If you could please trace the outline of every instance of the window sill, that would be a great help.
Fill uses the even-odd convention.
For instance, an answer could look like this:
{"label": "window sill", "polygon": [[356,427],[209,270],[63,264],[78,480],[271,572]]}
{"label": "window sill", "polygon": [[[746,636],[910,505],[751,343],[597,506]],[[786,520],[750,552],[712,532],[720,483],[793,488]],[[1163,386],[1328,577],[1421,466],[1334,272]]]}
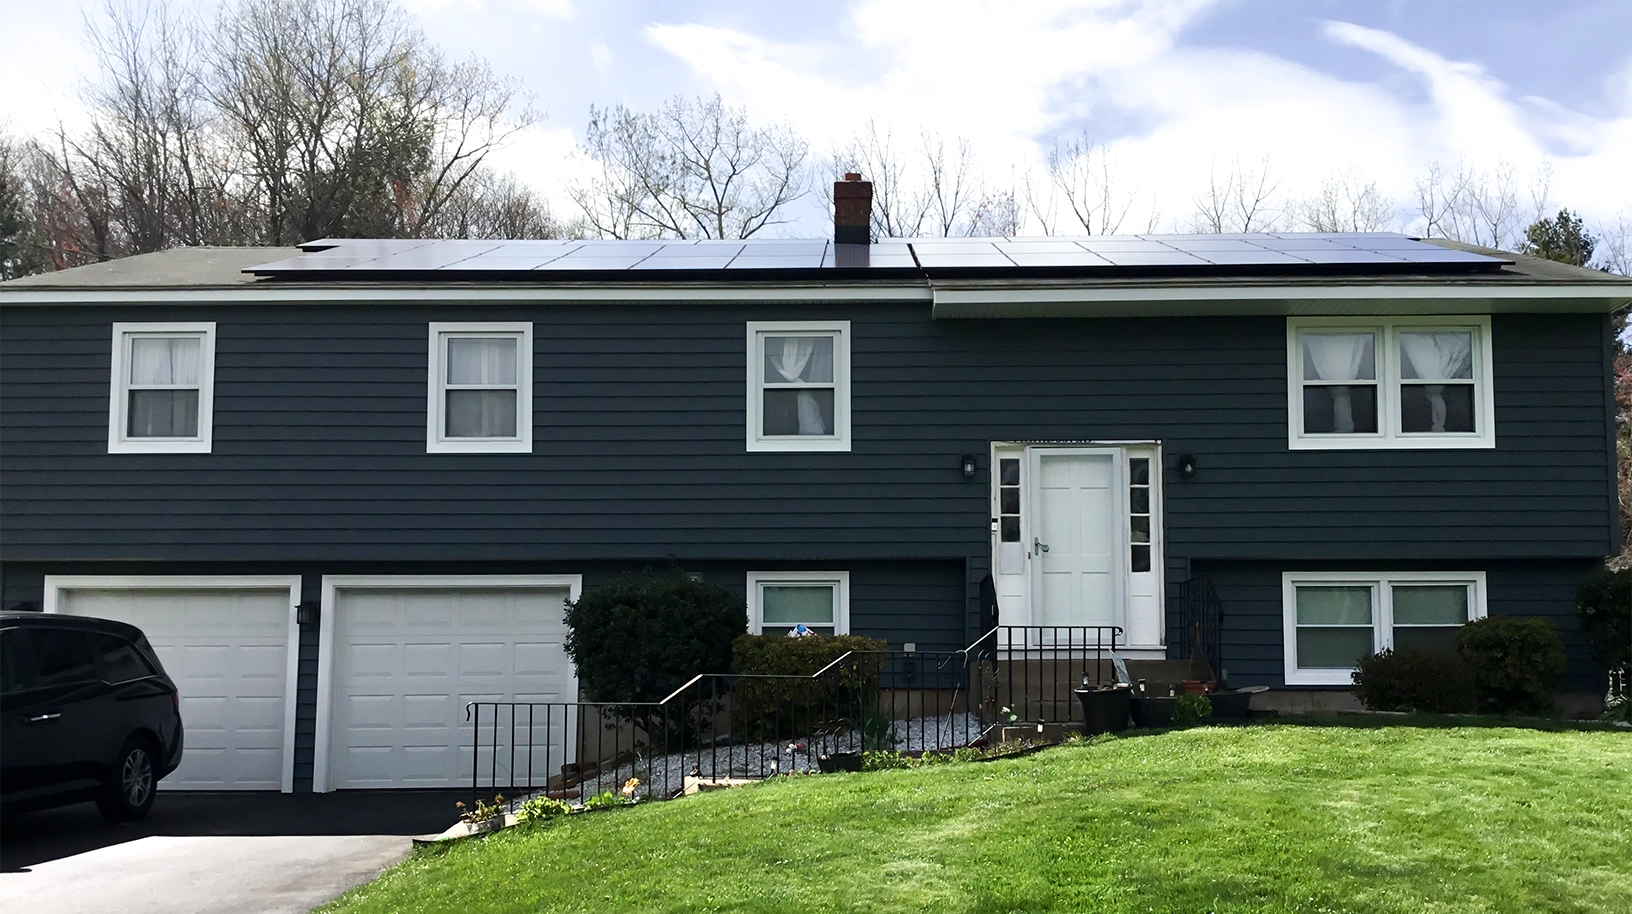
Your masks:
{"label": "window sill", "polygon": [[1496,444],[1493,436],[1470,436],[1440,437],[1423,435],[1418,436],[1386,438],[1380,437],[1289,437],[1289,450],[1433,450],[1494,449]]}
{"label": "window sill", "polygon": [[1331,686],[1352,687],[1353,683],[1352,675],[1354,670],[1300,670],[1285,676],[1285,685],[1290,687],[1295,686]]}
{"label": "window sill", "polygon": [[850,440],[838,438],[813,438],[807,439],[789,438],[751,439],[746,442],[747,452],[777,453],[822,452],[851,452]]}
{"label": "window sill", "polygon": [[109,442],[108,454],[211,454],[212,443],[207,440],[146,440],[136,439]]}
{"label": "window sill", "polygon": [[460,441],[448,440],[427,443],[427,454],[532,454],[532,442],[528,440],[478,440]]}

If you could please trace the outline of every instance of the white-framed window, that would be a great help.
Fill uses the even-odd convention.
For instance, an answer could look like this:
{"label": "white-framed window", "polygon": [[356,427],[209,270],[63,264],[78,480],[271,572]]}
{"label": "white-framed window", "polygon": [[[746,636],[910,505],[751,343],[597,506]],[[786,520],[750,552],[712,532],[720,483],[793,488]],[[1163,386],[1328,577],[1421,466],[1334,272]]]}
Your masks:
{"label": "white-framed window", "polygon": [[1401,648],[1453,649],[1458,627],[1487,614],[1484,572],[1290,572],[1283,574],[1283,594],[1285,673],[1287,685],[1349,685],[1360,657],[1386,649]]}
{"label": "white-framed window", "polygon": [[1485,448],[1495,446],[1490,320],[1488,316],[1393,318],[1288,318],[1288,374],[1289,444],[1292,449]]}
{"label": "white-framed window", "polygon": [[747,583],[750,634],[786,634],[798,624],[823,635],[844,635],[849,633],[849,572],[808,572],[748,572]]}
{"label": "white-framed window", "polygon": [[426,448],[429,453],[530,453],[532,449],[532,323],[435,323],[429,325],[429,387]]}
{"label": "white-framed window", "polygon": [[109,426],[109,453],[210,453],[212,432],[215,324],[211,322],[190,323],[113,323]]}
{"label": "white-framed window", "polygon": [[747,451],[850,451],[850,427],[850,377],[849,322],[750,322],[747,326]]}

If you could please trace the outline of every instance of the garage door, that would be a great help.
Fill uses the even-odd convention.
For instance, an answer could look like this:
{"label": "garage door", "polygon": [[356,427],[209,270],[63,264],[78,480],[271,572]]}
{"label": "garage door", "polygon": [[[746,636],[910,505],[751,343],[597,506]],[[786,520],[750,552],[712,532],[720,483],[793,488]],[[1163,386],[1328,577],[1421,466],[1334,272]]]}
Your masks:
{"label": "garage door", "polygon": [[142,629],[178,688],[186,744],[180,767],[160,784],[161,788],[201,790],[277,790],[283,786],[289,644],[289,589],[242,590],[146,589],[64,589],[60,599],[60,612],[125,621]]}
{"label": "garage door", "polygon": [[576,701],[576,678],[564,648],[563,608],[570,591],[565,587],[408,588],[358,587],[335,589],[334,605],[328,762],[329,788],[430,787],[469,786],[471,767],[471,725],[465,719],[467,701]]}

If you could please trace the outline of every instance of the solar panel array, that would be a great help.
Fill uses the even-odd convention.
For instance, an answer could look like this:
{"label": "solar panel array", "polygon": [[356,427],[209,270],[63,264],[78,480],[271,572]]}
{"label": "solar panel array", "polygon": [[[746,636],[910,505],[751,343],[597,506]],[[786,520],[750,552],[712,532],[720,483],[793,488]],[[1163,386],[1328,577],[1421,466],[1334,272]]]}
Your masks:
{"label": "solar panel array", "polygon": [[794,272],[832,270],[886,270],[1116,273],[1119,267],[1205,274],[1211,268],[1269,268],[1279,271],[1312,268],[1370,270],[1494,268],[1510,261],[1428,244],[1404,235],[1387,233],[1255,233],[1251,234],[1187,234],[1072,237],[1020,237],[889,240],[869,245],[839,245],[823,240],[776,239],[735,241],[541,240],[499,241],[455,240],[328,240],[307,244],[300,256],[248,269],[255,275],[364,278],[371,274],[434,274],[447,277],[528,273],[541,280],[579,273],[597,275],[653,271],[692,274],[720,271]]}

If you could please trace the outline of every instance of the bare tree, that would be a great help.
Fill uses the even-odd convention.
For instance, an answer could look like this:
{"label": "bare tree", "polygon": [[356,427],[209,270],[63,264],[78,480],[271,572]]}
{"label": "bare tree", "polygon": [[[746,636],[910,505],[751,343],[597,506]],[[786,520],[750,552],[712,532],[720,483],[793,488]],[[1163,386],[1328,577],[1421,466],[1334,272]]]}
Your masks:
{"label": "bare tree", "polygon": [[926,130],[920,136],[926,195],[928,199],[927,229],[936,236],[947,237],[957,234],[975,234],[972,227],[978,206],[988,202],[979,189],[980,181],[976,169],[972,144],[965,136],[956,138],[949,153],[946,140],[938,133]]}
{"label": "bare tree", "polygon": [[1536,167],[1528,192],[1530,205],[1527,210],[1520,198],[1522,193],[1516,167],[1511,162],[1499,161],[1487,170],[1460,161],[1454,171],[1448,171],[1437,162],[1430,162],[1415,182],[1417,228],[1426,237],[1441,237],[1494,248],[1512,250],[1523,244],[1526,226],[1548,216],[1552,165],[1545,160]]}
{"label": "bare tree", "polygon": [[205,56],[211,97],[243,157],[242,170],[265,217],[264,240],[274,244],[323,236],[415,236],[437,221],[438,214],[494,149],[537,119],[515,81],[499,78],[479,59],[448,64],[401,9],[388,0],[242,0],[222,13]]}
{"label": "bare tree", "polygon": [[476,172],[451,195],[435,217],[422,228],[424,237],[494,239],[538,239],[576,237],[582,233],[582,226],[560,223],[543,196],[525,185],[512,173],[499,174],[485,168]]}
{"label": "bare tree", "polygon": [[1292,217],[1300,227],[1317,232],[1377,232],[1387,230],[1394,221],[1394,203],[1379,192],[1376,182],[1365,178],[1352,167],[1327,176],[1316,195],[1296,202],[1291,206]]}
{"label": "bare tree", "polygon": [[909,164],[908,157],[894,141],[893,133],[887,129],[881,133],[875,121],[870,119],[864,127],[853,135],[845,147],[835,156],[832,171],[835,177],[850,172],[860,173],[873,184],[873,200],[870,219],[872,236],[876,238],[920,237],[929,212],[930,201]]}
{"label": "bare tree", "polygon": [[[1119,231],[1133,206],[1135,195],[1117,187],[1109,149],[1092,140],[1085,133],[1061,143],[1058,139],[1046,157],[1046,166],[1050,187],[1064,199],[1073,219],[1072,234],[1078,227],[1088,235],[1114,234]],[[1045,232],[1054,234],[1052,193],[1048,202],[1031,206],[1043,223]]]}
{"label": "bare tree", "polygon": [[1233,158],[1228,172],[1221,182],[1216,164],[1210,169],[1208,187],[1193,198],[1194,209],[1191,218],[1191,231],[1211,233],[1272,231],[1277,227],[1282,213],[1273,203],[1279,182],[1267,153],[1256,167],[1244,167],[1238,157]]}
{"label": "bare tree", "polygon": [[46,263],[44,244],[28,205],[23,163],[27,151],[22,145],[14,141],[0,124],[0,282],[41,271]]}
{"label": "bare tree", "polygon": [[871,227],[873,237],[947,237],[972,234],[980,207],[998,205],[1000,201],[985,192],[972,144],[965,136],[948,139],[934,130],[920,129],[917,146],[907,149],[897,145],[890,131],[880,134],[875,122],[869,121],[834,158],[834,175],[857,171],[873,183],[874,193]]}
{"label": "bare tree", "polygon": [[635,112],[622,105],[609,109],[593,109],[583,152],[598,165],[598,172],[587,182],[569,189],[591,229],[604,237],[747,238],[771,226],[789,222],[788,206],[808,192],[808,143],[785,125],[757,126],[750,123],[745,108],[727,106],[718,94],[710,99],[674,98],[655,113]]}
{"label": "bare tree", "polygon": [[1606,271],[1632,277],[1632,210],[1623,210],[1611,221],[1600,222],[1597,228],[1597,257],[1594,265]]}

